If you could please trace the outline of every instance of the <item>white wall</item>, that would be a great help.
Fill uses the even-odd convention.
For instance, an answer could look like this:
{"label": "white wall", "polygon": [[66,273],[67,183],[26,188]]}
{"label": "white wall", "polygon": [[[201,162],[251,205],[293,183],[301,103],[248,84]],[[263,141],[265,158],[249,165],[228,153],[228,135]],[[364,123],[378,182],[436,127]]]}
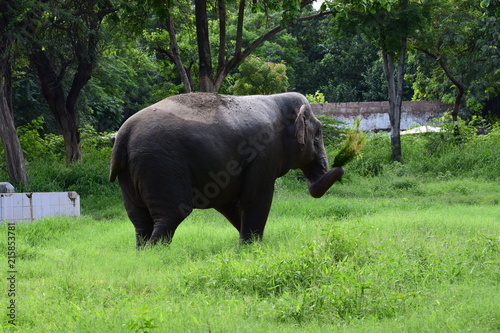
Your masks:
{"label": "white wall", "polygon": [[7,220],[10,222],[30,222],[48,216],[55,216],[59,215],[70,216],[80,216],[80,196],[75,192],[53,192],[39,193],[35,192],[33,193],[6,193],[0,194],[0,220]]}

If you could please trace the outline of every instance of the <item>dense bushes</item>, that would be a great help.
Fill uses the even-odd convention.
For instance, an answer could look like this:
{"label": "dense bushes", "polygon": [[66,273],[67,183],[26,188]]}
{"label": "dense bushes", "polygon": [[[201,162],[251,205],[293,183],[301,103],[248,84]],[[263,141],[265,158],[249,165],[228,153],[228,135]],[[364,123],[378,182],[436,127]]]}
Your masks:
{"label": "dense bushes", "polygon": [[[476,127],[471,123],[460,122],[458,126],[448,123],[442,127],[442,132],[436,133],[427,133],[407,135],[402,135],[403,164],[391,161],[391,154],[390,139],[387,133],[367,134],[366,144],[361,157],[350,164],[346,166],[346,178],[351,174],[374,177],[383,174],[387,175],[438,178],[463,177],[479,178],[488,180],[500,178],[498,167],[500,163],[500,126],[493,126],[488,129],[488,134],[479,135]],[[335,143],[328,147],[330,161],[339,145]]]}
{"label": "dense bushes", "polygon": [[[82,196],[103,196],[113,193],[119,193],[116,184],[111,184],[108,179],[109,167],[112,145],[106,134],[97,134],[92,127],[88,126],[81,129],[81,140],[83,156],[82,162],[76,163],[66,166],[65,160],[64,142],[62,136],[51,134],[43,134],[43,118],[39,118],[26,125],[19,128],[18,133],[26,161],[26,166],[30,180],[30,184],[17,184],[16,191],[21,192],[77,191]],[[4,165],[0,164],[0,179],[8,179]],[[5,163],[3,157],[1,163]]]}

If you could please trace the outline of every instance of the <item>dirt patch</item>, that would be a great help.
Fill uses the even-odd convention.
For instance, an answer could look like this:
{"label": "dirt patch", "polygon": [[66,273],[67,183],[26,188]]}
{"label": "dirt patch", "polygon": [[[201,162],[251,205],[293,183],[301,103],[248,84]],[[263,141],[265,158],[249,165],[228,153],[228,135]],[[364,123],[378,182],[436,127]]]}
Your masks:
{"label": "dirt patch", "polygon": [[233,99],[229,96],[225,95],[220,95],[216,93],[191,93],[187,94],[176,95],[168,98],[176,102],[194,110],[203,110],[206,112],[211,112],[217,110],[222,106],[226,106]]}

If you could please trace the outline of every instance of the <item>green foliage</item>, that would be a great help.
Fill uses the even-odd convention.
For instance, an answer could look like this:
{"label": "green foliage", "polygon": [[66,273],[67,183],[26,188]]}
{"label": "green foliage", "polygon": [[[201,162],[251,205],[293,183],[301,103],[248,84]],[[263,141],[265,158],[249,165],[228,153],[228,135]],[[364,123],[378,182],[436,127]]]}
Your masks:
{"label": "green foliage", "polygon": [[425,24],[431,5],[425,2],[415,1],[388,0],[384,1],[370,1],[370,2],[354,0],[355,1],[347,1],[340,7],[337,1],[327,1],[328,6],[337,13],[337,18],[339,22],[338,28],[351,33],[362,33],[366,39],[379,48],[391,52],[398,52],[401,42],[402,36],[411,37]]}
{"label": "green foliage", "polygon": [[142,308],[137,310],[134,319],[130,321],[125,324],[126,328],[132,332],[141,333],[147,333],[152,331],[149,331],[159,327],[153,324],[154,319],[149,318],[149,313],[146,306]]}
{"label": "green foliage", "polygon": [[230,88],[231,92],[236,95],[269,94],[286,92],[288,87],[288,79],[286,75],[286,65],[283,63],[272,63],[263,61],[259,58],[254,56],[249,56],[239,67],[239,73],[234,75],[235,81],[234,85]]}
{"label": "green foliage", "polygon": [[378,49],[367,42],[359,35],[349,36],[341,35],[334,30],[332,22],[329,17],[308,21],[289,29],[290,33],[297,39],[297,43],[300,47],[300,57],[293,59],[287,60],[287,66],[292,70],[290,76],[291,86],[297,91],[307,94],[313,94],[319,90],[325,95],[325,99],[331,102],[375,101],[387,99],[386,81],[383,73]]}
{"label": "green foliage", "polygon": [[29,73],[29,69],[25,67],[20,67],[15,70],[13,74],[12,85],[13,94],[12,99],[15,123],[19,126],[25,125],[31,121],[40,117],[43,117],[45,121],[44,128],[46,132],[54,132],[59,130],[59,127],[44,98],[35,77]]}
{"label": "green foliage", "polygon": [[309,103],[313,104],[317,104],[328,103],[325,98],[324,94],[318,90],[313,94],[306,94],[305,96],[309,102]]}
{"label": "green foliage", "polygon": [[89,116],[92,125],[99,132],[117,130],[126,117],[159,100],[179,92],[178,89],[173,89],[174,85],[166,81],[156,59],[150,56],[132,43],[122,45],[120,49],[111,48],[104,52],[97,67],[94,72],[93,78],[89,83],[83,96],[81,109]]}
{"label": "green foliage", "polygon": [[109,162],[111,154],[111,148],[98,150],[96,149],[89,149],[84,153],[82,162],[74,163],[67,166],[61,161],[48,161],[42,160],[28,164],[27,169],[30,179],[30,183],[17,191],[30,192],[76,191],[82,196],[95,195],[102,196],[112,193],[117,190],[116,184],[109,183]]}
{"label": "green foliage", "polygon": [[[326,1],[322,6],[342,15],[341,20],[332,21],[330,15],[303,22],[278,34],[255,49],[253,53],[264,61],[279,64],[285,62],[289,89],[311,95],[320,90],[328,101],[371,101],[387,99],[386,85],[380,61],[379,50],[357,34],[353,36],[339,35],[338,30],[358,31],[363,27],[375,34],[383,31],[370,25],[359,24],[361,13],[399,21],[414,23],[423,16],[432,4],[432,14],[436,22],[419,31],[430,35],[423,39],[432,42],[435,36],[443,36],[443,47],[447,58],[457,65],[452,71],[458,73],[467,68],[465,80],[472,83],[467,87],[464,108],[478,112],[486,99],[498,95],[498,56],[499,32],[498,1],[480,1],[481,6],[469,1],[410,1],[408,12],[398,13],[399,1]],[[192,3],[188,1],[174,1],[172,11],[166,10],[167,3],[155,2],[111,1],[117,10],[103,22],[99,29],[99,36],[103,42],[94,55],[97,61],[92,76],[77,102],[80,126],[90,124],[99,131],[116,129],[123,119],[145,106],[170,95],[183,92],[178,72],[168,56],[170,38],[165,29],[166,13],[171,14],[175,24],[176,35],[184,65],[192,74],[195,88],[198,69],[195,23]],[[13,69],[13,101],[16,124],[23,125],[43,114],[45,120],[44,133],[57,133],[59,129],[45,102],[24,50],[20,48]],[[298,13],[298,1],[255,1],[247,4],[253,8],[253,13],[247,10],[243,27],[243,48],[280,22],[293,22],[293,15],[311,13],[311,9]],[[435,99],[452,101],[456,93],[441,69],[436,67],[436,63],[417,54],[412,59],[414,67],[407,67],[405,79],[414,81],[415,99]],[[86,23],[78,19],[74,6],[79,2],[63,1],[64,9],[51,3],[47,4],[31,1],[21,3],[17,20],[21,21],[39,6],[47,6],[47,17],[53,15],[65,24],[75,26],[79,32],[89,32]],[[69,56],[70,43],[59,43],[64,33],[55,29],[40,29],[40,41],[47,44],[44,48]],[[236,34],[237,2],[227,2],[227,57],[231,57],[235,44],[233,38]],[[214,49],[219,45],[219,33],[214,4],[209,4],[210,29],[210,42]],[[220,91],[227,94],[234,79],[232,70]],[[405,100],[413,96],[410,86],[405,86]],[[214,70],[218,53],[212,52]],[[94,9],[109,3],[97,1]],[[67,74],[74,72],[73,61],[68,68]],[[39,24],[53,25],[42,17]],[[29,35],[15,27],[15,34]],[[71,80],[64,80],[62,84],[69,87]],[[443,27],[448,29],[440,32],[435,29]],[[474,50],[473,54],[463,54],[468,50]],[[65,73],[61,66],[56,72]],[[379,20],[389,25],[389,20]]]}
{"label": "green foliage", "polygon": [[480,8],[486,9],[487,14],[495,17],[500,18],[500,4],[498,1],[492,0],[481,0],[480,6],[482,7]]}
{"label": "green foliage", "polygon": [[38,117],[27,124],[18,128],[17,132],[19,139],[25,158],[28,162],[37,160],[56,161],[64,155],[64,143],[62,137],[49,134],[45,136],[42,136],[44,129],[44,117]]}
{"label": "green foliage", "polygon": [[27,171],[31,182],[15,190],[19,192],[77,191],[82,196],[104,196],[117,192],[117,185],[109,183],[108,177],[111,152],[111,142],[107,133],[97,133],[89,124],[80,130],[83,155],[83,161],[67,165],[63,162],[65,157],[63,136],[51,134],[41,135],[44,123],[43,118],[38,118],[26,125],[19,127],[18,133],[27,163]]}
{"label": "green foliage", "polygon": [[434,119],[431,123],[435,125],[440,127],[444,135],[445,140],[448,141],[453,140],[457,142],[460,142],[472,140],[478,133],[477,129],[472,125],[472,123],[459,118],[457,122],[453,122],[451,113],[448,112],[438,119]]}
{"label": "green foliage", "polygon": [[359,157],[364,146],[365,136],[360,126],[361,119],[357,117],[354,121],[353,127],[347,131],[345,140],[342,142],[339,150],[335,156],[333,162],[332,167],[341,167],[354,160]]}
{"label": "green foliage", "polygon": [[372,133],[366,136],[365,145],[361,156],[346,167],[346,177],[348,177],[349,172],[353,172],[365,177],[371,177],[380,175],[383,171],[386,165],[390,165],[392,160],[391,153],[390,138],[384,133]]}
{"label": "green foliage", "polygon": [[413,59],[418,69],[414,79],[415,99],[438,100],[448,103],[454,103],[457,95],[457,84],[463,86],[463,93],[461,111],[462,115],[478,114],[482,111],[485,101],[497,96],[500,91],[499,52],[497,46],[500,42],[500,36],[497,32],[500,26],[500,18],[493,16],[488,16],[474,1],[438,1],[438,5],[431,11],[432,23],[419,31],[419,35],[414,42],[417,49],[424,52],[416,53]]}
{"label": "green foliage", "polygon": [[[386,134],[368,135],[366,145],[360,158],[348,165],[346,169],[346,176],[351,172],[364,176],[373,176],[386,175],[390,173],[396,173],[401,176],[438,178],[461,177],[471,177],[483,179],[498,179],[500,175],[496,166],[500,161],[500,148],[498,144],[500,133],[497,127],[486,125],[476,118],[472,121],[468,122],[461,120],[456,124],[450,120],[451,116],[447,115],[432,124],[441,126],[442,131],[438,133],[427,133],[402,136],[403,164],[391,164],[390,159],[390,138]],[[396,171],[393,166],[399,166]],[[489,134],[478,135],[485,132]]]}

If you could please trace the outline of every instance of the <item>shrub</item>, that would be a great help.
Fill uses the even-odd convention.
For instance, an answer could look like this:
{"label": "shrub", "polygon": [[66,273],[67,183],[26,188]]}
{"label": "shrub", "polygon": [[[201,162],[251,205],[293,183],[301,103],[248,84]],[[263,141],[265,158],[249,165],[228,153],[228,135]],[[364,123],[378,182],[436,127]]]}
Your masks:
{"label": "shrub", "polygon": [[[346,172],[344,178],[348,179],[353,175],[372,177],[382,176],[391,189],[417,189],[414,179],[426,179],[474,178],[492,180],[499,179],[498,165],[500,164],[500,125],[490,126],[488,135],[480,135],[470,129],[471,125],[462,123],[468,130],[460,131],[461,139],[457,139],[451,127],[442,133],[428,133],[402,136],[403,163],[393,163],[391,156],[390,138],[386,133],[371,133],[367,135],[365,146],[360,157],[345,166]],[[117,195],[119,191],[116,183],[109,183],[108,178],[110,157],[112,148],[110,140],[90,127],[81,128],[83,161],[66,166],[64,160],[64,144],[61,135],[48,134],[43,135],[43,118],[39,118],[18,129],[19,136],[27,162],[27,169],[30,179],[30,184],[19,187],[17,191],[76,191],[83,196],[100,196]],[[333,155],[338,151],[340,142],[345,138],[346,126],[325,116],[318,116],[323,123],[323,134],[329,160],[333,162]],[[277,188],[304,189],[304,180],[301,171],[294,171],[277,183]],[[7,179],[5,160],[3,157],[0,161],[0,178]]]}
{"label": "shrub", "polygon": [[234,84],[230,89],[233,94],[238,95],[265,94],[269,94],[280,93],[286,91],[289,85],[286,73],[286,66],[284,62],[280,63],[273,63],[264,61],[258,57],[250,56],[239,66],[239,72],[234,75],[235,79],[236,79]]}
{"label": "shrub", "polygon": [[29,123],[18,128],[17,131],[20,143],[22,147],[25,159],[29,162],[37,160],[55,161],[64,156],[64,142],[61,136],[50,134],[43,136],[44,128],[44,119],[42,116],[33,120]]}
{"label": "shrub", "polygon": [[381,174],[385,165],[392,163],[390,141],[389,137],[384,133],[374,133],[366,136],[365,146],[360,157],[346,166],[346,170],[364,176],[372,177]]}
{"label": "shrub", "polygon": [[322,103],[328,103],[325,98],[324,94],[318,90],[313,94],[306,94],[305,96],[309,102],[310,103],[317,103],[315,104]]}
{"label": "shrub", "polygon": [[[500,163],[500,126],[484,126],[483,122],[476,120],[468,124],[461,120],[458,125],[447,123],[444,127],[444,131],[439,133],[426,133],[402,136],[403,164],[393,162],[391,156],[390,138],[386,133],[368,134],[365,147],[361,153],[361,157],[346,166],[346,175],[355,174],[365,177],[370,177],[382,175],[386,177],[390,175],[401,177],[407,176],[416,177],[422,176],[434,178],[438,178],[444,175],[448,178],[453,177],[469,177],[487,179],[498,179],[500,175],[497,167]],[[488,134],[480,134],[484,132],[475,127],[479,122],[484,128],[488,128]],[[330,155],[333,148],[328,148]]]}
{"label": "shrub", "polygon": [[81,129],[82,161],[68,165],[65,164],[64,140],[61,135],[49,134],[43,135],[43,118],[41,117],[18,129],[19,138],[27,161],[26,167],[31,182],[22,186],[16,190],[22,192],[44,192],[67,191],[77,191],[82,197],[91,195],[104,196],[114,193],[118,193],[116,184],[111,184],[108,179],[110,158],[112,146],[110,140],[103,134],[98,133],[89,125]]}

